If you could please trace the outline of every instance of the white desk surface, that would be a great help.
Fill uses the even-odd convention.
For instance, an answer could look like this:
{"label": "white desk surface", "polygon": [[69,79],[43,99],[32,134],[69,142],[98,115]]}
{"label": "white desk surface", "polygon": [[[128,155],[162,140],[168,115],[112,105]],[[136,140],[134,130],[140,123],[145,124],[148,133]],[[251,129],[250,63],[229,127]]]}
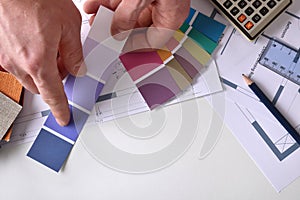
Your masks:
{"label": "white desk surface", "polygon": [[[196,139],[184,155],[170,166],[155,172],[138,174],[125,173],[114,170],[100,163],[89,153],[80,137],[73,149],[63,169],[58,174],[25,156],[32,143],[6,147],[0,149],[0,199],[7,200],[63,199],[78,200],[86,199],[93,200],[128,200],[168,200],[250,200],[254,199],[275,200],[298,200],[300,195],[300,178],[293,182],[280,193],[276,192],[271,185],[225,125],[221,131],[221,135],[212,152],[202,160],[198,158],[207,132],[215,123],[212,119],[213,111],[206,99],[198,99],[187,102],[163,108],[167,121],[178,123],[178,109],[182,106],[193,106],[197,103],[199,111],[199,120]],[[114,139],[118,140],[118,135],[124,135],[122,129],[113,122],[108,122],[99,127],[107,135],[114,134]],[[131,119],[137,123],[149,124],[149,113],[143,113]],[[159,134],[171,135],[163,138],[167,141],[159,141],[163,144],[170,141],[174,135],[170,127],[166,125]],[[115,142],[121,144],[122,140]],[[181,120],[190,120],[185,118]]]}
{"label": "white desk surface", "polygon": [[[18,199],[81,199],[96,199],[117,200],[124,199],[137,200],[142,199],[147,200],[160,199],[164,200],[169,199],[184,200],[217,199],[240,200],[244,199],[285,200],[299,199],[300,191],[300,178],[287,187],[281,193],[277,193],[231,133],[225,126],[221,133],[221,136],[212,152],[203,160],[199,160],[199,153],[205,138],[205,134],[211,123],[211,117],[213,112],[206,99],[197,99],[196,102],[201,113],[199,115],[199,125],[197,137],[184,156],[168,167],[155,172],[144,174],[129,174],[110,169],[97,161],[87,152],[82,143],[82,137],[78,140],[64,168],[58,174],[25,156],[32,143],[16,146],[6,147],[0,150],[0,186],[1,190],[0,199],[7,200]],[[163,108],[168,120],[177,117],[172,113],[184,104]],[[100,127],[106,133],[119,130],[113,122],[109,122]],[[140,115],[132,120],[141,120],[147,113]],[[188,107],[196,104],[189,102],[184,102]]]}

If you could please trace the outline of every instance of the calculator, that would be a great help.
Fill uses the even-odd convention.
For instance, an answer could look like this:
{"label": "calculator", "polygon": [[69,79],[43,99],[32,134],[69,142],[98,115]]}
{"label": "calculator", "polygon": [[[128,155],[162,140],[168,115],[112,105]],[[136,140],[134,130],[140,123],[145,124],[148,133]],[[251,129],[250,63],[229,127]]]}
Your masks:
{"label": "calculator", "polygon": [[283,12],[284,12],[287,7],[292,4],[292,0],[210,0],[222,15],[226,17],[238,30],[250,40],[253,40],[273,21]]}

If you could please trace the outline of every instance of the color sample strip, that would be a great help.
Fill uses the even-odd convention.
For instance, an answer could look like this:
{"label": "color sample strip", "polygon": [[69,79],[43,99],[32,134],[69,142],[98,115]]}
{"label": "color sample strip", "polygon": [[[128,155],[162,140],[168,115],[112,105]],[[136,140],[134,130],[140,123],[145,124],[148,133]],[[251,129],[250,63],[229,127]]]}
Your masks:
{"label": "color sample strip", "polygon": [[64,127],[58,125],[52,113],[50,113],[44,125],[46,127],[60,134],[73,141],[74,142],[76,141],[79,135],[79,134],[83,127],[89,115],[86,113],[80,110],[75,107],[70,106],[71,116],[70,122],[68,126],[64,126]]}
{"label": "color sample strip", "polygon": [[58,137],[47,131],[43,129],[42,128],[36,139],[27,155],[28,156],[35,160],[52,169],[57,172],[59,171],[64,162],[68,156],[73,146],[73,145]]}
{"label": "color sample strip", "polygon": [[201,71],[202,70],[204,69],[203,65],[202,65],[184,48],[180,48],[174,55],[175,58],[185,70],[192,79],[196,77]]}
{"label": "color sample strip", "polygon": [[210,54],[212,54],[215,49],[216,48],[218,44],[215,42],[211,40],[203,34],[198,31],[197,30],[193,28],[188,34],[189,37],[191,38],[199,45]]}
{"label": "color sample strip", "polygon": [[174,37],[171,37],[169,41],[167,42],[165,46],[166,46],[169,51],[173,51],[174,49],[178,47],[179,43]]}
{"label": "color sample strip", "polygon": [[135,81],[153,70],[163,64],[163,60],[160,58],[159,54],[155,51],[151,51],[149,52],[132,52],[126,53],[122,55],[119,57],[129,74],[133,80],[134,81]]}
{"label": "color sample strip", "polygon": [[[165,49],[159,50],[155,53],[138,52],[126,53],[119,58],[138,87],[138,88],[151,110],[152,109],[173,97],[181,91],[187,88],[191,84],[193,80],[210,61],[211,55],[217,46],[220,37],[225,27],[224,25],[198,12],[191,8],[189,15],[179,30],[177,30],[165,46]],[[159,65],[157,58],[157,54],[164,65]],[[172,84],[165,87],[168,83]],[[169,88],[173,88],[175,92]],[[173,84],[174,87],[169,87]],[[158,63],[155,65],[152,63]]]}
{"label": "color sample strip", "polygon": [[181,90],[166,67],[162,68],[162,69],[150,76],[138,83],[137,82],[137,86],[143,97],[150,108],[151,109],[153,109],[158,106],[166,102],[167,101],[172,98],[181,91]]}
{"label": "color sample strip", "polygon": [[192,79],[185,70],[176,59],[172,59],[167,65],[166,67],[181,90],[183,90],[190,86],[193,80]]}
{"label": "color sample strip", "polygon": [[157,52],[159,56],[163,62],[164,63],[165,62],[172,57],[172,53],[169,51],[159,49],[158,51],[157,49]]}
{"label": "color sample strip", "polygon": [[84,43],[83,48],[83,56],[86,57],[99,43],[91,38],[89,37],[87,37]]}
{"label": "color sample strip", "polygon": [[184,22],[180,28],[178,29],[184,33],[187,33],[185,32],[189,29],[190,25]]}
{"label": "color sample strip", "polygon": [[105,40],[106,40],[111,36],[110,32],[110,28],[112,21],[113,17],[113,11],[110,10],[102,6],[100,6],[94,20],[92,27],[89,32],[88,37],[99,43],[101,43]]}
{"label": "color sample strip", "polygon": [[58,172],[67,158],[83,127],[95,102],[101,91],[104,85],[88,76],[80,77],[74,77],[70,75],[66,80],[65,89],[66,94],[69,101],[72,106],[70,106],[71,116],[70,123],[66,126],[62,127],[58,125],[52,113],[50,113],[43,127],[27,155],[28,156],[52,169],[57,172]]}
{"label": "color sample strip", "polygon": [[104,73],[107,71],[107,67],[112,63],[118,58],[119,54],[118,52],[102,44],[98,44],[85,58],[84,64],[86,65],[87,69],[87,74],[92,75],[99,80],[108,81],[110,73]]}
{"label": "color sample strip", "polygon": [[179,29],[180,30],[184,33],[189,29],[191,22],[191,21],[193,18],[196,12],[196,14],[197,14],[195,9],[191,8],[190,7],[190,11],[188,16],[182,25]]}
{"label": "color sample strip", "polygon": [[183,41],[182,40],[185,36],[185,35],[182,31],[178,30],[176,31],[175,31],[173,36],[175,39],[176,40],[179,42]]}
{"label": "color sample strip", "polygon": [[183,44],[183,47],[197,60],[204,66],[210,61],[211,57],[209,53],[208,53],[203,49],[196,44],[192,39],[188,38],[187,38]]}
{"label": "color sample strip", "polygon": [[81,106],[87,110],[90,111],[93,107],[104,85],[104,84],[93,79],[87,76],[81,77],[75,77],[70,75],[67,80],[65,84],[65,92],[67,96],[68,100],[69,100],[76,104]]}
{"label": "color sample strip", "polygon": [[[98,12],[91,29],[83,47],[85,58],[84,64],[87,66],[87,75],[83,77],[75,77],[70,75],[67,79],[64,87],[70,105],[71,117],[69,124],[66,126],[62,127],[58,125],[52,113],[50,113],[44,125],[29,151],[27,155],[37,161],[57,172],[59,171],[67,158],[81,131],[104,85],[103,80],[109,79],[107,67],[116,61],[119,55],[116,51],[102,44],[98,44],[110,36],[109,30],[110,24],[109,20],[111,20],[113,13],[107,9],[101,7]],[[103,30],[103,26],[107,28],[99,33],[99,30]]]}
{"label": "color sample strip", "polygon": [[188,24],[192,21],[191,20],[196,12],[196,10],[192,8],[190,8],[189,16],[187,18],[184,23]]}
{"label": "color sample strip", "polygon": [[198,14],[192,25],[192,27],[199,31],[212,40],[217,43],[219,40],[225,28],[225,25],[205,15],[201,13],[198,13]]}

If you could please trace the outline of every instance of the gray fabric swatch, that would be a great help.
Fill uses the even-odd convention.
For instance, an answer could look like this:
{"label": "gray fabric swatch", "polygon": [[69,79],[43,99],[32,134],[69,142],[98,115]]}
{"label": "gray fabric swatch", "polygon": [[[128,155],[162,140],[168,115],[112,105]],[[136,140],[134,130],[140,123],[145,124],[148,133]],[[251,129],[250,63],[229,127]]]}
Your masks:
{"label": "gray fabric swatch", "polygon": [[0,91],[0,141],[14,121],[21,110],[22,108],[22,106],[21,106],[2,93]]}

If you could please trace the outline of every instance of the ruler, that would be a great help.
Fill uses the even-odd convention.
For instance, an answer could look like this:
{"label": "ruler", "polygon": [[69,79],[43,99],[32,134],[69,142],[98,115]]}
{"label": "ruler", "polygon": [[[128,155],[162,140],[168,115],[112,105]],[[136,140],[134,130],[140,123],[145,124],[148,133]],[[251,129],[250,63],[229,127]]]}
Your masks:
{"label": "ruler", "polygon": [[259,60],[259,63],[269,69],[280,75],[293,82],[299,85],[300,85],[300,49],[297,49],[288,44],[285,43],[275,38],[273,38],[269,40],[269,41]]}

